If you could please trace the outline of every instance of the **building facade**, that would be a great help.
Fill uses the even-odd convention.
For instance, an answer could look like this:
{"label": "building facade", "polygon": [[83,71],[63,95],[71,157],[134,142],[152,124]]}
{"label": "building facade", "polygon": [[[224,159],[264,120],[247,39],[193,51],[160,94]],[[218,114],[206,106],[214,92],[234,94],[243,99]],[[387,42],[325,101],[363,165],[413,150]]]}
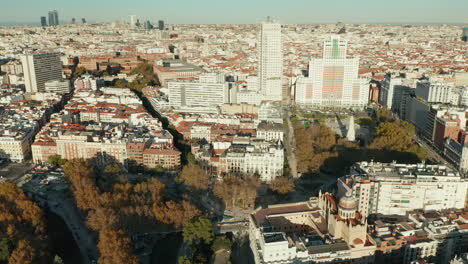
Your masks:
{"label": "building facade", "polygon": [[268,18],[267,21],[263,22],[260,26],[258,50],[259,54],[258,63],[259,89],[264,100],[282,100],[283,59],[281,29],[281,24],[274,22]]}
{"label": "building facade", "polygon": [[313,106],[335,108],[354,108],[352,107],[362,108],[368,103],[369,85],[367,80],[358,78],[359,58],[347,58],[347,42],[338,36],[331,36],[330,40],[324,41],[323,52],[323,58],[313,58],[309,65],[309,77],[299,77],[296,83],[296,90],[295,99],[297,104],[305,106]]}
{"label": "building facade", "polygon": [[45,53],[43,54],[27,54],[22,56],[21,59],[25,80],[26,92],[45,92],[45,83],[49,81],[62,80],[62,67],[59,53]]}
{"label": "building facade", "polygon": [[444,165],[408,164],[364,162],[359,162],[354,165],[351,170],[350,175],[343,177],[338,180],[338,198],[351,191],[358,201],[358,209],[365,215],[373,214],[394,215],[405,215],[406,212],[418,209],[427,210],[439,210],[453,208],[464,208],[468,186],[468,182],[461,177],[459,173],[448,168]]}

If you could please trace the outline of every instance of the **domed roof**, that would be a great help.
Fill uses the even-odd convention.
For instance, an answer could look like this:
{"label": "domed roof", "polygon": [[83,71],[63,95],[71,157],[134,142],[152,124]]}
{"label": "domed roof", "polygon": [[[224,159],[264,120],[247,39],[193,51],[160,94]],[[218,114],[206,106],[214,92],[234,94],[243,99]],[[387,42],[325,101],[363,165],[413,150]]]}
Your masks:
{"label": "domed roof", "polygon": [[356,199],[352,196],[350,192],[347,192],[345,196],[341,198],[338,205],[339,205],[339,207],[343,209],[354,210],[357,208],[357,203]]}

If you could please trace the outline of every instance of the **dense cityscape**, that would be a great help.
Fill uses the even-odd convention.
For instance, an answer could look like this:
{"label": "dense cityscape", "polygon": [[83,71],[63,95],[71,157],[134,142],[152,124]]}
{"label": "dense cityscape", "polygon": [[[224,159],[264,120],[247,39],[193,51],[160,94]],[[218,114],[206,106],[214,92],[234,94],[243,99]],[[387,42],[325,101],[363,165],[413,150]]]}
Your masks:
{"label": "dense cityscape", "polygon": [[65,22],[56,9],[37,17],[37,25],[0,26],[0,264],[64,263],[69,264],[141,264],[162,263],[201,264],[357,263],[468,264],[468,27],[452,24],[402,25],[336,23],[330,24],[285,24],[268,15],[258,24],[180,24],[129,15],[124,22],[88,23],[86,17],[73,18]]}

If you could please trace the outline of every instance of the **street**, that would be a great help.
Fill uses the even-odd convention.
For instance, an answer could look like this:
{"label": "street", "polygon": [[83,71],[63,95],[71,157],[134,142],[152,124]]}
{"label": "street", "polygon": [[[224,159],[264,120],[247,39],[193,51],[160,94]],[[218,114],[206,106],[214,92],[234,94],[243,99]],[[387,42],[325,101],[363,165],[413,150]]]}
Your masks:
{"label": "street", "polygon": [[288,162],[289,162],[290,171],[293,178],[297,178],[301,175],[298,175],[297,170],[297,161],[295,155],[295,148],[296,144],[293,125],[290,119],[290,117],[292,114],[289,107],[287,107],[285,111],[285,116],[283,117],[287,120],[288,128],[285,132],[286,132],[286,141],[284,145],[285,147]]}

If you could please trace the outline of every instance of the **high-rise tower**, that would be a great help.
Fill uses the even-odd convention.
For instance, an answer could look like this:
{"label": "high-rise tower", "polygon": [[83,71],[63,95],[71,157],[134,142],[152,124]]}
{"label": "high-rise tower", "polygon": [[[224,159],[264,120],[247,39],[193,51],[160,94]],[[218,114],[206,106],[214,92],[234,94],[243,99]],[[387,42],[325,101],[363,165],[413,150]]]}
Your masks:
{"label": "high-rise tower", "polygon": [[43,27],[47,26],[47,21],[45,16],[41,16],[40,20],[41,22],[41,26]]}
{"label": "high-rise tower", "polygon": [[259,51],[258,65],[259,87],[259,92],[262,96],[264,100],[282,100],[282,86],[283,64],[282,42],[281,31],[281,24],[273,21],[268,17],[267,21],[263,22],[260,27],[258,51]]}
{"label": "high-rise tower", "polygon": [[23,71],[25,80],[26,92],[45,92],[45,83],[49,81],[61,80],[62,76],[62,68],[59,53],[46,53],[44,54],[22,55],[21,60],[23,67]]}
{"label": "high-rise tower", "polygon": [[369,85],[367,80],[358,77],[359,63],[359,58],[356,57],[352,58],[347,57],[347,42],[336,35],[324,42],[322,58],[314,58],[310,61],[308,77],[302,77],[297,80],[295,99],[297,104],[304,105],[337,108],[363,108],[367,103],[368,99]]}
{"label": "high-rise tower", "polygon": [[56,10],[52,10],[54,11],[49,11],[48,15],[49,25],[50,26],[54,26],[59,25],[58,16],[58,11]]}

